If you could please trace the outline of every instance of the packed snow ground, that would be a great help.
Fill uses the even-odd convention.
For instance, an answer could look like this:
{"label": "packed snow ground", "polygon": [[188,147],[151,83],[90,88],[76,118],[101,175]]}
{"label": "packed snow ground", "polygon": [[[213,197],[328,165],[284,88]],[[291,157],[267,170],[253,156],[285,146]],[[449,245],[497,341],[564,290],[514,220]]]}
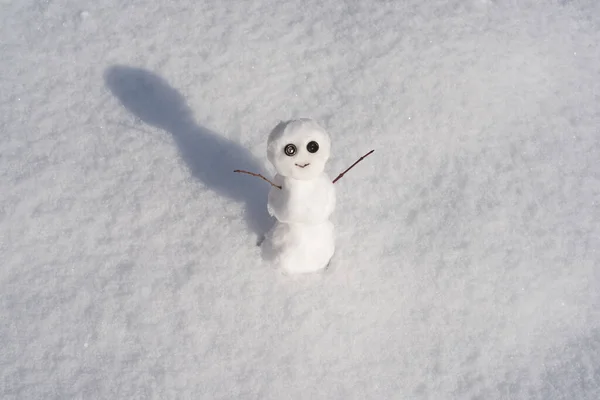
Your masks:
{"label": "packed snow ground", "polygon": [[[23,0],[0,1],[0,399],[599,399],[600,394],[600,1],[568,1],[498,0],[320,1],[262,0],[250,2],[205,1]],[[337,231],[337,250],[330,270],[305,277],[288,277],[264,266],[256,242],[270,225],[266,209],[268,183],[232,172],[235,167],[273,175],[266,160],[266,135],[278,121],[300,116],[316,118],[332,135],[333,147],[328,172],[334,176],[371,148],[376,151],[336,184],[339,203],[333,218]]]}

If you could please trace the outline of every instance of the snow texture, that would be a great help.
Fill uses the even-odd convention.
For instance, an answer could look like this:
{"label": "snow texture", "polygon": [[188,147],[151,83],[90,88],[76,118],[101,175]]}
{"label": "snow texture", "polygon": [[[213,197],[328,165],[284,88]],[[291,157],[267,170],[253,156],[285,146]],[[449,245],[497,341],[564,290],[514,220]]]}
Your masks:
{"label": "snow texture", "polygon": [[[20,0],[0,3],[0,399],[18,399],[587,399],[600,399],[600,2],[593,0],[491,0],[321,1],[261,0],[242,2],[208,1]],[[267,212],[268,182],[232,171],[242,169],[275,177],[264,153],[269,131],[280,121],[303,116],[315,118],[331,136],[333,148],[325,172],[334,177],[370,149],[376,151],[335,184],[338,202],[331,219],[336,228],[336,253],[325,273],[290,276],[268,268],[256,243],[274,222]]]}

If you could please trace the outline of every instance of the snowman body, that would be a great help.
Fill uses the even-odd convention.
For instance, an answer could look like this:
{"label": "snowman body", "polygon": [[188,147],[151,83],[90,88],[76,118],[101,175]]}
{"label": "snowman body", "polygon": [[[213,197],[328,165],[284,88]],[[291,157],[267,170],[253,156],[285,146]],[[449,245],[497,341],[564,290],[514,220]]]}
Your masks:
{"label": "snowman body", "polygon": [[302,119],[279,124],[270,135],[268,150],[269,159],[278,171],[273,182],[280,187],[272,187],[269,193],[267,207],[270,214],[277,219],[263,241],[262,246],[266,256],[285,272],[292,274],[316,272],[325,268],[329,263],[335,251],[335,230],[330,218],[335,208],[336,198],[334,186],[330,179],[324,171],[324,166],[329,157],[330,147],[329,138],[325,131],[312,120]]}

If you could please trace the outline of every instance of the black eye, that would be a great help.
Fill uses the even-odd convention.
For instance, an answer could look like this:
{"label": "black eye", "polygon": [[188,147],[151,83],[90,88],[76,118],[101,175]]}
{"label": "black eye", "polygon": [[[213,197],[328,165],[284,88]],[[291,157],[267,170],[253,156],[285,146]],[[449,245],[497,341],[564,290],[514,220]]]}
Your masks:
{"label": "black eye", "polygon": [[297,150],[296,146],[293,144],[289,144],[285,146],[284,151],[287,156],[293,156],[296,154]]}
{"label": "black eye", "polygon": [[317,142],[313,141],[312,141],[307,144],[307,150],[311,153],[316,153],[319,149],[319,145]]}

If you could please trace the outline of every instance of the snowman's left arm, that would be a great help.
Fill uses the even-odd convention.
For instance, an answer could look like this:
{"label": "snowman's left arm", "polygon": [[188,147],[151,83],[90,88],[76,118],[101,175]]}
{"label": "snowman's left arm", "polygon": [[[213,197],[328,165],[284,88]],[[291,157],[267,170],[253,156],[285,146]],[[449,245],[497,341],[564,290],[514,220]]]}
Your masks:
{"label": "snowman's left arm", "polygon": [[371,150],[371,151],[364,155],[348,168],[337,176],[333,181],[334,184],[341,178],[352,168],[361,161],[369,155],[375,151],[373,150]]}

